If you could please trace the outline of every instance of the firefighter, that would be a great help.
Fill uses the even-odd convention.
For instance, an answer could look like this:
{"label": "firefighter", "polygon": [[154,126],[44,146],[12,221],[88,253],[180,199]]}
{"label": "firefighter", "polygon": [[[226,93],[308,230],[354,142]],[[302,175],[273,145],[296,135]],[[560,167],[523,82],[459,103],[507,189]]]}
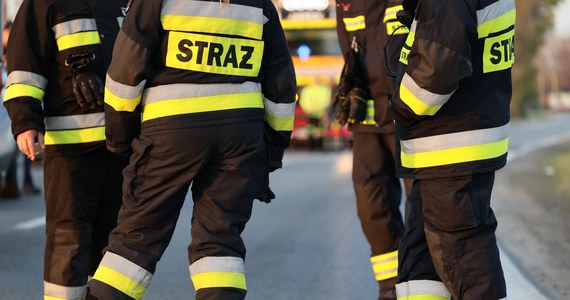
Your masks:
{"label": "firefighter", "polygon": [[400,76],[399,90],[392,104],[399,143],[398,176],[415,179],[406,206],[406,231],[399,248],[399,282],[396,288],[398,299],[485,299],[493,300],[506,298],[506,288],[495,235],[497,221],[490,204],[495,172],[506,164],[508,146],[509,108],[512,91],[511,70],[514,60],[515,0],[464,1],[404,0],[405,14],[415,16],[400,59],[406,66]]}
{"label": "firefighter", "polygon": [[[337,29],[340,45],[344,54],[345,62],[338,93],[333,106],[336,106],[336,118],[341,125],[348,123],[349,128],[353,133],[353,165],[352,178],[356,199],[357,213],[365,236],[371,248],[371,265],[380,289],[379,300],[395,299],[394,286],[397,280],[397,265],[398,245],[404,230],[403,220],[399,210],[402,194],[400,182],[395,173],[395,137],[393,120],[389,113],[389,97],[395,90],[395,81],[385,73],[382,48],[391,36],[391,49],[400,49],[394,45],[403,44],[408,29],[397,20],[396,12],[402,9],[401,1],[375,0],[371,1],[351,0],[337,0]],[[393,50],[395,57],[392,61],[397,61],[398,52]]]}
{"label": "firefighter", "polygon": [[246,250],[241,234],[251,215],[254,198],[268,203],[275,196],[269,188],[269,172],[281,167],[284,150],[289,144],[293,127],[296,86],[294,69],[277,12],[270,0],[247,0],[217,1],[189,0],[145,1],[135,0],[129,7],[126,20],[118,36],[113,59],[106,78],[105,110],[107,122],[107,146],[111,151],[131,156],[130,164],[125,170],[123,206],[119,215],[119,224],[112,232],[102,261],[82,299],[141,299],[171,238],[190,185],[193,204],[191,228],[191,242],[188,248],[189,272],[196,291],[196,299],[243,299],[247,292],[244,265]]}
{"label": "firefighter", "polygon": [[93,1],[75,0],[24,0],[15,18],[8,44],[8,76],[4,102],[12,123],[12,130],[20,151],[33,160],[37,158],[40,148],[45,148],[44,173],[44,183],[46,210],[46,240],[44,262],[44,299],[79,299],[89,276],[93,275],[107,243],[108,234],[116,225],[117,214],[121,204],[121,170],[129,161],[106,150],[105,145],[104,113],[102,103],[102,81],[111,58],[113,45],[123,17],[120,1],[108,0]]}

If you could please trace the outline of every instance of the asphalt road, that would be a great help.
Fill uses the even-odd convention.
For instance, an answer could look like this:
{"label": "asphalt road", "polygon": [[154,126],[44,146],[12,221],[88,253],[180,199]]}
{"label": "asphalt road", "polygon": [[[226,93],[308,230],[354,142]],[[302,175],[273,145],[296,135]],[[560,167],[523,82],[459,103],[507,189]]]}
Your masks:
{"label": "asphalt road", "polygon": [[[244,237],[248,251],[246,261],[246,272],[248,288],[248,299],[327,300],[377,299],[377,287],[369,264],[369,248],[364,238],[357,218],[350,176],[351,152],[315,153],[294,151],[286,153],[284,168],[271,175],[272,188],[278,196],[272,204],[266,204],[256,201],[252,218],[245,230]],[[0,201],[0,300],[40,299],[42,294],[42,267],[44,241],[43,196],[24,196],[14,201]],[[158,299],[173,300],[193,298],[194,291],[189,278],[186,248],[190,239],[191,200],[189,196],[171,243],[159,265],[155,275],[144,299]],[[519,159],[525,155],[570,138],[570,115],[566,114],[535,121],[513,122],[511,129],[511,156]],[[523,269],[519,259],[511,259],[514,249],[502,249],[502,260],[507,279],[509,299],[524,300],[557,299],[534,280],[533,270]],[[33,171],[37,183],[41,182],[42,170],[37,168]],[[500,226],[509,226],[508,219],[504,221],[498,213]],[[499,199],[493,199],[500,209],[504,210]],[[508,189],[508,186],[497,186],[497,190]],[[500,229],[498,239],[501,246],[502,234]],[[516,164],[518,160],[513,160],[508,163]]]}

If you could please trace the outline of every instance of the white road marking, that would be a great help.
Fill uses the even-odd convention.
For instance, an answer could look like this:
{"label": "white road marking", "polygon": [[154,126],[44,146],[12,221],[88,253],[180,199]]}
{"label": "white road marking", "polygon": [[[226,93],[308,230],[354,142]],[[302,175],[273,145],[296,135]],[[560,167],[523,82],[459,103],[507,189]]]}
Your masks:
{"label": "white road marking", "polygon": [[14,226],[14,229],[19,230],[29,230],[40,227],[45,226],[46,223],[45,216],[42,216],[31,220],[19,223]]}

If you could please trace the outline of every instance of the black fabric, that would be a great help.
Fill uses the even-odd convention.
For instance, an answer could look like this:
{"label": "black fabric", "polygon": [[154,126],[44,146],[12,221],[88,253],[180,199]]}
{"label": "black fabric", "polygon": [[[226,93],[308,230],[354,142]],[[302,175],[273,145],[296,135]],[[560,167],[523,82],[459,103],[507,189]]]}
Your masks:
{"label": "black fabric", "polygon": [[354,145],[353,150],[353,172],[352,177],[356,198],[357,210],[363,231],[371,247],[372,256],[383,254],[397,250],[399,241],[405,229],[399,209],[402,193],[399,179],[395,175],[395,165],[394,161],[395,149],[393,134],[384,134],[355,132],[353,136]]}
{"label": "black fabric", "polygon": [[412,280],[429,280],[442,281],[455,299],[502,299],[506,297],[506,287],[495,236],[497,221],[490,206],[490,202],[495,173],[488,173],[445,179],[435,179],[415,180],[406,208],[406,232],[400,244],[399,257],[399,282],[406,282]]}
{"label": "black fabric", "polygon": [[[143,129],[142,135],[133,142],[133,153],[130,164],[124,171],[123,197],[123,206],[119,215],[119,225],[111,232],[108,250],[154,273],[156,265],[169,243],[190,185],[194,204],[191,228],[192,241],[188,248],[190,264],[204,256],[231,256],[245,258],[246,250],[241,235],[251,215],[254,195],[258,195],[265,186],[265,178],[268,169],[267,150],[263,134],[263,121],[197,128],[182,128],[175,130],[156,130],[147,134]],[[201,291],[197,291],[200,298]]]}
{"label": "black fabric", "polygon": [[80,286],[85,284],[88,275],[93,275],[100,260],[103,249],[107,244],[109,232],[116,226],[117,215],[121,204],[121,189],[120,184],[122,180],[121,171],[128,161],[101,148],[83,155],[68,158],[60,157],[46,157],[44,164],[44,179],[46,198],[46,241],[44,265],[44,278],[47,282],[64,286]]}

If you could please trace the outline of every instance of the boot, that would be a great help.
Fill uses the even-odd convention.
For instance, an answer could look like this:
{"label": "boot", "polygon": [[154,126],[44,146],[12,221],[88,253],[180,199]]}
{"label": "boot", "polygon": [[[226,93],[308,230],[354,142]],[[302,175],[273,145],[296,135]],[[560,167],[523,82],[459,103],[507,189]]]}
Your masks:
{"label": "boot", "polygon": [[397,279],[395,276],[394,278],[390,278],[385,280],[379,281],[378,282],[380,290],[379,292],[379,296],[378,300],[397,300],[396,296],[395,285],[397,283]]}

